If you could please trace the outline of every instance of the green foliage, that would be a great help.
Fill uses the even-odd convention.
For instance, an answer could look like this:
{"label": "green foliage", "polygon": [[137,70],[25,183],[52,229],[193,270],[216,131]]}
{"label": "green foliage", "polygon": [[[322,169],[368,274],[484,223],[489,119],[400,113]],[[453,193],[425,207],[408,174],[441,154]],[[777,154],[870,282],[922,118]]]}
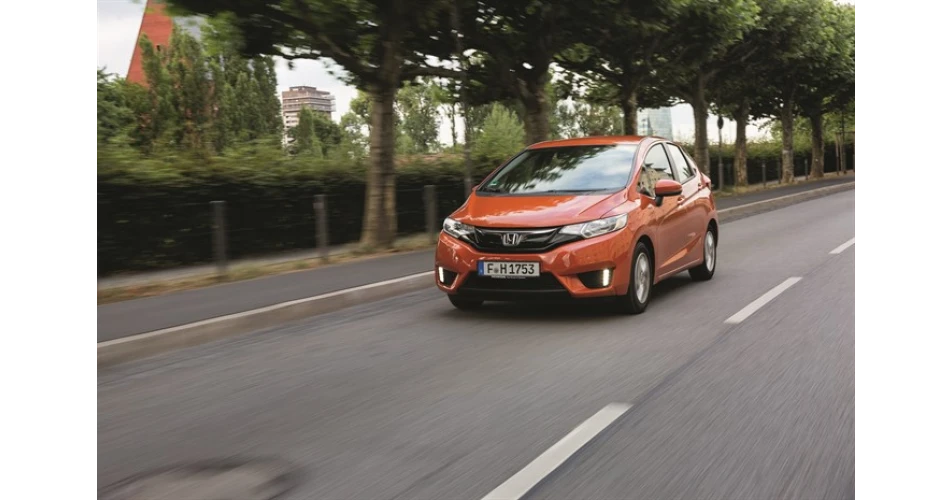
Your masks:
{"label": "green foliage", "polygon": [[652,0],[645,2],[620,2],[604,22],[583,24],[578,28],[575,43],[557,55],[556,60],[563,67],[571,70],[566,85],[575,97],[587,96],[588,102],[619,106],[627,112],[629,133],[633,134],[637,131],[633,113],[638,107],[645,108],[658,107],[668,104],[669,97],[658,90],[657,68],[666,47],[677,39],[678,35],[668,29],[667,25],[674,19],[678,8],[682,7],[683,1]]}
{"label": "green foliage", "polygon": [[298,115],[298,124],[290,130],[291,143],[290,147],[295,154],[313,154],[318,153],[323,156],[323,149],[315,146],[315,142],[319,142],[315,134],[315,115],[309,108],[303,108]]}
{"label": "green foliage", "polygon": [[126,96],[121,83],[108,75],[100,68],[97,72],[97,142],[99,147],[112,143],[114,139],[129,132],[135,126],[135,116],[126,102]]}
{"label": "green foliage", "polygon": [[[427,153],[437,151],[439,144],[439,108],[442,96],[439,88],[433,81],[424,81],[417,84],[409,84],[400,89],[396,97],[396,109],[399,114],[398,152],[411,153]],[[404,149],[400,148],[400,141],[404,141]]]}
{"label": "green foliage", "polygon": [[[331,245],[352,242],[359,239],[364,208],[366,164],[360,161],[328,160],[305,156],[287,156],[266,139],[244,143],[215,158],[143,159],[137,156],[100,158],[98,176],[98,270],[102,275],[122,271],[157,269],[212,261],[210,200],[227,201],[229,257],[236,258],[314,247],[313,195],[322,193],[328,194]],[[422,185],[436,184],[440,218],[447,215],[463,203],[462,180],[462,159],[458,156],[444,157],[406,157],[397,168],[398,223],[402,233],[421,232],[425,226]],[[488,174],[496,164],[478,164],[475,173],[480,179]]]}
{"label": "green foliage", "polygon": [[619,135],[623,134],[623,127],[622,112],[619,106],[579,103],[574,106],[572,116],[574,125],[573,130],[575,136],[588,136]]}
{"label": "green foliage", "polygon": [[364,132],[364,128],[368,126],[363,118],[352,112],[348,112],[341,117],[339,127],[341,138],[339,146],[333,149],[332,156],[344,159],[352,160],[367,157],[369,145],[367,136]]}
{"label": "green foliage", "polygon": [[482,130],[476,138],[473,147],[473,158],[478,162],[483,163],[498,164],[504,161],[519,151],[524,147],[524,131],[518,117],[512,112],[501,105],[494,104],[483,125]]}
{"label": "green foliage", "polygon": [[598,11],[597,5],[569,0],[557,0],[545,2],[494,2],[473,0],[464,3],[462,17],[466,43],[474,52],[467,64],[472,84],[470,91],[476,105],[509,100],[518,101],[522,108],[519,113],[526,125],[527,141],[534,142],[546,139],[558,126],[550,126],[555,104],[548,88],[551,78],[550,66],[556,55],[574,43],[578,26],[590,23],[592,10]]}
{"label": "green foliage", "polygon": [[[124,107],[123,116],[131,115],[136,123],[125,132],[124,143],[136,147],[145,155],[167,155],[174,151],[196,155],[219,154],[238,143],[278,135],[281,130],[280,103],[276,94],[277,77],[272,59],[260,57],[250,59],[239,56],[235,43],[219,21],[212,19],[203,31],[208,38],[203,45],[185,31],[175,28],[168,46],[159,50],[145,37],[139,42],[143,55],[143,68],[148,86],[144,87],[126,82],[118,82],[104,89],[106,102]],[[103,109],[100,119],[108,134],[115,135],[114,126],[108,125],[115,113],[107,107]],[[116,99],[110,92],[123,94],[121,99]]]}

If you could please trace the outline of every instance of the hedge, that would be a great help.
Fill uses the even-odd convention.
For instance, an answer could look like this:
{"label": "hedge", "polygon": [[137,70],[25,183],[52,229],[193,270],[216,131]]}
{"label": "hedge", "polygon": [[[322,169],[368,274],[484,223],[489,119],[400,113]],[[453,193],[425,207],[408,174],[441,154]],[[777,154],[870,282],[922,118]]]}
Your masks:
{"label": "hedge", "polygon": [[[335,245],[359,240],[364,204],[365,166],[359,162],[347,162],[269,157],[147,160],[100,154],[98,168],[98,273],[104,275],[125,271],[140,271],[212,262],[211,201],[226,200],[228,257],[239,258],[298,249],[315,248],[313,197],[317,194],[327,194],[330,244]],[[425,229],[423,185],[436,185],[440,221],[464,202],[462,162],[458,155],[433,155],[402,160],[397,167],[398,234],[418,233]],[[748,178],[751,184],[761,183],[760,160],[763,156],[755,145],[750,151]],[[474,177],[478,181],[490,172],[499,161],[474,161]],[[778,155],[768,159],[768,179],[776,179],[779,163]],[[826,164],[827,172],[835,171],[835,152],[828,146]],[[712,174],[716,183],[717,147],[711,153]],[[804,155],[797,152],[797,175],[802,176]],[[732,175],[731,158],[725,147],[725,171]]]}

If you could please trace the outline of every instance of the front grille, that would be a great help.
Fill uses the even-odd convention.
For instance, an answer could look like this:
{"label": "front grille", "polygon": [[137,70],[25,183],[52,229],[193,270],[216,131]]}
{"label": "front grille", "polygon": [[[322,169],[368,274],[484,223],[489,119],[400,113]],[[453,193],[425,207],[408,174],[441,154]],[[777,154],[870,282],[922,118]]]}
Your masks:
{"label": "front grille", "polygon": [[[497,253],[526,253],[547,251],[558,246],[574,241],[581,237],[559,233],[561,227],[538,229],[491,229],[476,227],[471,243],[479,250]],[[514,245],[511,239],[514,237],[518,240]]]}
{"label": "front grille", "polygon": [[541,273],[539,277],[535,278],[507,279],[503,278],[494,278],[473,274],[467,277],[460,287],[460,291],[482,291],[525,292],[539,292],[566,291],[560,282],[550,273]]}

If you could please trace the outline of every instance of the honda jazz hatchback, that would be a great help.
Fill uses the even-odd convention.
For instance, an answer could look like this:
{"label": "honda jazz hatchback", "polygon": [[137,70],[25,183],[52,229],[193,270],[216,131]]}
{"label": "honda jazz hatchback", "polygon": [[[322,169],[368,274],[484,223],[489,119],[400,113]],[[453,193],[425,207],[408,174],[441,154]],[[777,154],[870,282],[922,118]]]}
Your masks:
{"label": "honda jazz hatchback", "polygon": [[678,145],[656,137],[595,137],[546,142],[532,145],[494,171],[474,189],[465,204],[445,219],[435,255],[436,282],[454,306],[463,310],[479,306],[485,301],[545,300],[568,298],[612,297],[624,313],[643,313],[651,298],[653,287],[660,281],[687,269],[694,280],[709,280],[715,275],[718,222],[710,181]]}

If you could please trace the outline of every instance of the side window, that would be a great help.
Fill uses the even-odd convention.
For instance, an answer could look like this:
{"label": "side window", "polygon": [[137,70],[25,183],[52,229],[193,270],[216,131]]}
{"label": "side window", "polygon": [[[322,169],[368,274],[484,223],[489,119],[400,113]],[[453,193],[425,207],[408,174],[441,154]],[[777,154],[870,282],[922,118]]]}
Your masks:
{"label": "side window", "polygon": [[678,146],[671,144],[666,144],[666,145],[674,163],[674,167],[682,184],[686,182],[694,176],[694,171],[686,159],[682,151]]}
{"label": "side window", "polygon": [[639,189],[647,192],[650,196],[654,196],[654,186],[659,179],[675,179],[670,163],[662,145],[658,144],[653,146],[646,155],[639,179]]}

